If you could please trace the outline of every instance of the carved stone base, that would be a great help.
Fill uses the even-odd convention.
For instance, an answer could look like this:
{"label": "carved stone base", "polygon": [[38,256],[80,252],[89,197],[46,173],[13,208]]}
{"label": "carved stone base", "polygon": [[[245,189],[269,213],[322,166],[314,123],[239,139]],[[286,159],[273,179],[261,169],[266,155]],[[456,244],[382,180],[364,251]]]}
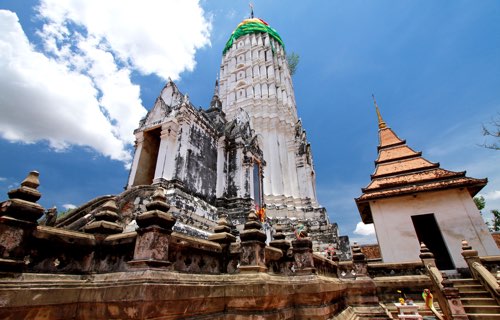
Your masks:
{"label": "carved stone base", "polygon": [[264,266],[241,266],[239,267],[240,273],[250,273],[263,272],[267,272],[268,268]]}
{"label": "carved stone base", "polygon": [[170,239],[170,235],[171,231],[155,226],[144,228],[137,229],[137,238],[134,253],[134,261],[159,261],[168,262],[168,250]]}
{"label": "carved stone base", "polygon": [[303,275],[304,274],[311,274],[315,272],[314,264],[312,254],[312,240],[309,238],[304,238],[302,239],[297,239],[292,242],[292,247],[294,259],[295,267],[295,273]]}

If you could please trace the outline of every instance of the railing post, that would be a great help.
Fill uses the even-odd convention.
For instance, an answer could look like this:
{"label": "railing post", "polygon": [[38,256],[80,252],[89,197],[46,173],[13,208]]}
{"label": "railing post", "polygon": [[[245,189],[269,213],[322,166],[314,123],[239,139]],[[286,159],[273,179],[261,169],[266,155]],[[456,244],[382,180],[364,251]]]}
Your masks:
{"label": "railing post", "polygon": [[298,233],[297,238],[292,241],[292,246],[295,268],[295,273],[299,275],[308,274],[312,274],[316,272],[314,265],[312,249],[312,241],[309,237],[305,229]]}
{"label": "railing post", "polygon": [[352,254],[353,268],[356,274],[356,278],[365,277],[368,275],[367,261],[366,257],[362,252],[360,246],[355,242],[352,247]]}
{"label": "railing post", "polygon": [[223,213],[218,221],[218,226],[214,228],[214,233],[208,237],[208,240],[215,242],[220,244],[222,248],[221,259],[221,273],[227,273],[227,267],[229,260],[229,250],[231,243],[236,242],[236,237],[230,233],[231,231],[231,225],[227,219],[227,215]]}
{"label": "railing post", "polygon": [[285,235],[283,233],[283,228],[281,225],[277,225],[275,229],[275,233],[272,240],[269,244],[270,246],[278,249],[282,251],[282,256],[276,263],[278,270],[274,271],[281,274],[289,274],[291,271],[292,261],[292,254],[288,255],[289,250],[291,246],[290,241],[285,239]]}
{"label": "railing post", "polygon": [[37,221],[44,213],[44,208],[35,202],[41,198],[41,194],[37,189],[39,185],[39,173],[36,171],[31,171],[18,189],[9,190],[8,194],[9,200],[5,201],[0,204],[0,270],[4,271],[22,271],[24,264],[24,260],[29,251],[27,247],[29,240],[38,224]]}
{"label": "railing post", "polygon": [[266,235],[262,230],[262,225],[254,211],[252,210],[247,217],[247,221],[244,226],[244,230],[240,233],[241,245],[240,266],[239,268],[241,273],[249,272],[266,272],[267,268],[265,262],[265,247]]}
{"label": "railing post", "polygon": [[169,247],[172,228],[176,221],[175,217],[169,212],[169,206],[166,202],[165,191],[163,188],[157,188],[152,197],[153,201],[146,205],[147,211],[139,214],[136,220],[139,227],[137,230],[137,237],[135,247],[133,260],[128,262],[131,267],[167,267],[172,264],[168,259]]}
{"label": "railing post", "polygon": [[477,250],[473,250],[466,240],[463,240],[462,243],[462,253],[461,253],[468,266],[469,271],[472,277],[477,280],[478,278],[476,273],[472,265],[476,262],[480,263],[480,259],[478,255],[478,251]]}

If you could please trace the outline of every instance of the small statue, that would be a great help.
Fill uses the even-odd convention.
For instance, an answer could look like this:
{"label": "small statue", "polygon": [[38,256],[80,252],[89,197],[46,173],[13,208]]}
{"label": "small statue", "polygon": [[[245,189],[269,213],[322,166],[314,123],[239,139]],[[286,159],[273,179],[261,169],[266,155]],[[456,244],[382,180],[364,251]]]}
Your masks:
{"label": "small statue", "polygon": [[438,319],[443,320],[443,319],[442,315],[438,313],[438,312],[435,308],[433,302],[433,296],[429,289],[424,289],[422,296],[424,300],[425,304],[426,307],[431,310]]}
{"label": "small statue", "polygon": [[406,296],[404,292],[401,290],[397,290],[397,291],[400,295],[399,299],[398,299],[400,304],[403,305],[404,305],[406,300]]}
{"label": "small statue", "polygon": [[299,224],[295,229],[294,232],[295,236],[297,239],[301,239],[306,237],[308,236],[306,228],[303,224]]}
{"label": "small statue", "polygon": [[52,207],[47,210],[45,214],[45,218],[44,225],[47,226],[51,226],[51,227],[55,226],[55,225],[57,218],[57,209],[56,207]]}

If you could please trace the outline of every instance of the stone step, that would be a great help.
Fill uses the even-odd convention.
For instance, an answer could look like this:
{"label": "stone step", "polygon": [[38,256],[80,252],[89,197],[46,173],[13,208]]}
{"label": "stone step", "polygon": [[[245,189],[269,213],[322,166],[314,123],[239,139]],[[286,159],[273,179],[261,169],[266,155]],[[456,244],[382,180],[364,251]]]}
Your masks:
{"label": "stone step", "polygon": [[479,281],[471,278],[467,279],[450,279],[450,281],[455,285],[453,286],[461,285],[478,284],[480,284]]}
{"label": "stone step", "polygon": [[465,306],[466,305],[497,305],[496,300],[492,298],[467,298],[461,297],[462,304]]}
{"label": "stone step", "polygon": [[486,291],[461,291],[460,294],[461,299],[466,298],[491,298],[491,295]]}
{"label": "stone step", "polygon": [[500,306],[496,305],[469,305],[463,305],[464,309],[469,315],[469,313],[474,314],[480,313],[495,314],[500,314]]}
{"label": "stone step", "polygon": [[483,286],[479,284],[474,284],[476,285],[456,285],[455,288],[457,288],[460,292],[465,291],[476,291],[474,292],[481,291],[486,291]]}
{"label": "stone step", "polygon": [[468,316],[469,320],[499,320],[500,318],[500,314],[482,314],[479,313],[475,314],[468,314]]}

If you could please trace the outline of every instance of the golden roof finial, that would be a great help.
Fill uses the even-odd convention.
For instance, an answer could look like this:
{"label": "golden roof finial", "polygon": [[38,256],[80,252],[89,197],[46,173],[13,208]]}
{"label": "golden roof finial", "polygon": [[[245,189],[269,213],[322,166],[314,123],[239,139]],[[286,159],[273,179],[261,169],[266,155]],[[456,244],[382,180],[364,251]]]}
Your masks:
{"label": "golden roof finial", "polygon": [[375,97],[373,93],[372,96],[376,110],[377,115],[378,119],[378,123],[379,129],[383,129],[387,127],[385,122],[384,121],[382,117],[378,106]]}

